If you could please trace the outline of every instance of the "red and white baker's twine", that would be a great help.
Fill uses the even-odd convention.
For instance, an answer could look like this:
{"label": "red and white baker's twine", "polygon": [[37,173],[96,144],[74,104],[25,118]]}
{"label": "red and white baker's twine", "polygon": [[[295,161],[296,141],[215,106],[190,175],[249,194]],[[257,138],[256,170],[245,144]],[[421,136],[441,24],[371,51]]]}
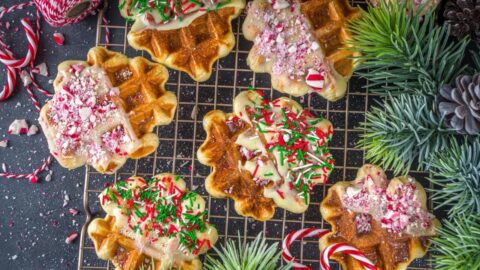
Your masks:
{"label": "red and white baker's twine", "polygon": [[[290,252],[290,247],[294,240],[300,240],[306,237],[311,237],[320,238],[330,232],[330,230],[324,229],[308,228],[298,230],[290,233],[286,236],[282,244],[282,258],[288,262],[292,262],[293,269],[311,270],[313,269],[309,267],[300,263],[294,258]],[[321,253],[320,264],[322,270],[331,270],[329,263],[329,259],[333,254],[338,252],[342,252],[351,256],[360,262],[365,269],[370,270],[377,270],[373,263],[367,258],[365,256],[362,252],[355,248],[344,243],[337,243],[339,244],[334,244],[328,247]]]}
{"label": "red and white baker's twine", "polygon": [[37,183],[38,179],[37,175],[48,168],[50,164],[52,159],[52,155],[50,154],[46,160],[44,160],[43,164],[31,173],[27,174],[20,174],[9,172],[4,172],[0,173],[0,177],[3,177],[11,179],[28,179],[32,183]]}
{"label": "red and white baker's twine", "polygon": [[47,22],[52,26],[57,27],[76,23],[83,19],[87,16],[93,12],[98,9],[99,5],[101,4],[101,0],[90,0],[89,7],[73,18],[68,16],[68,12],[76,6],[86,1],[83,0],[33,0],[44,17]]}

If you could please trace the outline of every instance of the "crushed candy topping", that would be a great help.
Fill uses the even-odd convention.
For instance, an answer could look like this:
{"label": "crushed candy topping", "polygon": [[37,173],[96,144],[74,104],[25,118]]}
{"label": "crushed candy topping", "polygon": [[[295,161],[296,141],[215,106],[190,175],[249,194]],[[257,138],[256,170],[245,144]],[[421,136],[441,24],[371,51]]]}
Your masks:
{"label": "crushed candy topping", "polygon": [[186,255],[198,255],[202,249],[209,249],[217,238],[208,236],[213,227],[206,221],[207,215],[203,200],[197,193],[186,190],[184,181],[180,178],[167,175],[159,175],[147,181],[139,177],[133,177],[123,181],[112,184],[101,193],[100,200],[102,205],[107,213],[116,217],[117,223],[121,223],[121,219],[126,220],[121,233],[136,239],[141,239],[150,245],[160,243],[167,252],[174,252],[171,248]]}
{"label": "crushed candy topping", "polygon": [[[264,29],[255,38],[253,51],[265,58],[267,62],[272,62],[272,75],[276,76],[281,75],[287,75],[291,80],[302,81],[306,81],[309,69],[316,70],[317,73],[322,74],[326,70],[323,63],[323,55],[319,44],[311,33],[309,24],[306,18],[300,11],[300,7],[298,3],[292,3],[290,8],[283,8],[290,4],[284,0],[272,0],[273,8],[259,8],[255,7],[254,12],[255,18],[259,18],[264,24]],[[317,88],[313,88],[313,90],[322,90]]]}
{"label": "crushed candy topping", "polygon": [[[417,188],[413,179],[409,178],[409,182],[397,184],[393,190],[383,185],[375,185],[374,180],[368,175],[364,180],[346,188],[346,192],[341,197],[344,207],[356,213],[367,214],[380,223],[381,227],[392,233],[409,233],[428,229],[432,223],[433,215],[423,208],[420,200],[417,195]],[[365,229],[365,222],[357,214],[356,218],[357,228]]]}
{"label": "crushed candy topping", "polygon": [[[133,131],[129,132],[125,129],[131,130],[131,126],[124,126],[129,124],[127,115],[117,103],[119,89],[112,87],[104,70],[97,67],[88,67],[81,63],[70,66],[68,70],[64,72],[60,90],[57,90],[53,98],[49,103],[48,120],[55,128],[54,146],[53,155],[76,155],[85,157],[88,163],[107,163],[113,155],[126,156],[132,149],[137,140]],[[104,130],[107,126],[110,129]]]}
{"label": "crushed candy topping", "polygon": [[263,98],[263,92],[257,92],[260,99],[256,101],[252,100],[250,104],[246,104],[244,111],[240,115],[231,117],[226,124],[230,126],[237,126],[242,122],[247,122],[251,127],[240,134],[236,142],[242,157],[243,168],[250,171],[254,180],[258,185],[265,186],[271,182],[277,183],[272,187],[280,199],[285,199],[286,193],[292,193],[303,199],[308,206],[310,189],[317,183],[326,183],[328,178],[334,167],[334,159],[327,146],[333,136],[333,130],[330,122],[326,127],[324,118],[312,115],[308,110],[296,107],[284,99],[279,99],[272,101]]}

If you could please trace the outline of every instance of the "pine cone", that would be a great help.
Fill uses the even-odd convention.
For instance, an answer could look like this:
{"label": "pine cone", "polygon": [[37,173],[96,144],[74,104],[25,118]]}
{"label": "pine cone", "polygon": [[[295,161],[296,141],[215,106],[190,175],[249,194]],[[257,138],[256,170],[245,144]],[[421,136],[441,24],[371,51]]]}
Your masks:
{"label": "pine cone", "polygon": [[448,23],[452,26],[452,30],[451,34],[458,38],[462,38],[468,35],[472,35],[472,38],[478,42],[479,42],[480,38],[480,0],[447,0],[444,11],[444,16]]}
{"label": "pine cone", "polygon": [[444,121],[446,125],[455,129],[459,133],[473,135],[479,134],[480,130],[480,73],[473,76],[465,75],[461,75],[456,78],[454,88],[450,85],[445,85],[440,88],[439,95],[437,96],[438,112],[444,117]]}

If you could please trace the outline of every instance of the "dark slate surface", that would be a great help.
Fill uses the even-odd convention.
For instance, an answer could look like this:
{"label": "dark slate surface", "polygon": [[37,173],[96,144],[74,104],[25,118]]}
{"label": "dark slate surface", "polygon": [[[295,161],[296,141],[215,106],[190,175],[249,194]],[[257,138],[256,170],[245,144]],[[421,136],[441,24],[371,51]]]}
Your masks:
{"label": "dark slate surface", "polygon": [[[82,202],[84,171],[83,167],[71,172],[61,168],[55,161],[51,168],[53,175],[51,182],[44,182],[45,172],[40,177],[40,184],[32,185],[26,180],[11,180],[0,177],[0,269],[76,269],[79,240],[68,246],[64,241],[68,234],[75,231],[79,232],[85,217],[82,212]],[[13,96],[8,101],[0,103],[0,139],[6,138],[11,141],[6,149],[0,148],[0,163],[6,163],[8,169],[17,172],[30,172],[42,163],[41,159],[47,157],[48,151],[46,141],[41,133],[32,137],[7,135],[7,128],[14,119],[26,119],[31,124],[38,125],[38,113],[30,101],[20,81]],[[84,59],[89,48],[95,45],[96,16],[91,16],[85,20],[73,26],[54,28],[42,21],[40,44],[36,64],[46,62],[50,72],[48,79],[37,75],[42,86],[51,91],[51,85],[47,82],[54,79],[57,64],[67,59]],[[0,30],[5,31],[5,21],[11,25],[5,36],[7,43],[11,45],[18,58],[26,52],[26,39],[19,23],[20,17],[31,15],[35,8],[30,7],[6,16],[0,20],[3,24]],[[65,46],[59,46],[54,43],[52,35],[56,31],[65,34]],[[8,6],[25,1],[13,0],[2,0],[0,5]],[[0,80],[2,86],[6,81],[6,73],[1,65]],[[68,212],[69,208],[80,209],[80,214],[74,217]],[[66,193],[70,199],[66,207],[62,207]],[[45,98],[38,94],[43,105]]]}

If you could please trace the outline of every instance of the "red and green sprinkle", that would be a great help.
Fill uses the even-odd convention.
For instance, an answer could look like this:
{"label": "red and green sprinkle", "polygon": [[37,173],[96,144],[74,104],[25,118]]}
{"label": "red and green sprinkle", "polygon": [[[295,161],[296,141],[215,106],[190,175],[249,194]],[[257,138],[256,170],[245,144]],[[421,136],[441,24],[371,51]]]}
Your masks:
{"label": "red and green sprinkle", "polygon": [[206,221],[207,215],[206,210],[200,209],[198,204],[195,204],[198,195],[197,193],[183,190],[178,184],[180,177],[162,176],[152,178],[147,181],[142,178],[132,178],[113,184],[106,188],[100,196],[102,206],[111,202],[117,205],[127,217],[128,221],[128,226],[134,233],[149,239],[153,243],[157,241],[161,237],[166,237],[170,238],[177,237],[180,244],[180,249],[197,256],[204,245],[210,248],[211,242],[207,239],[199,239],[196,234],[204,232],[212,225]]}
{"label": "red and green sprinkle", "polygon": [[[295,190],[299,195],[304,197],[306,203],[308,204],[309,198],[309,193],[314,185],[319,182],[326,183],[327,179],[334,167],[334,160],[327,146],[331,139],[333,134],[332,126],[329,124],[327,132],[316,126],[325,118],[313,116],[306,108],[298,111],[290,106],[285,106],[280,99],[269,101],[263,98],[263,92],[256,91],[262,97],[260,102],[246,108],[248,116],[258,135],[262,136],[267,133],[274,139],[264,145],[265,149],[268,153],[272,153],[274,150],[278,152],[280,157],[276,161],[278,166],[283,166],[287,164],[288,171],[287,175],[283,176],[285,181],[289,186],[290,190]],[[262,154],[260,150],[257,154],[249,158],[244,156],[248,161]],[[266,162],[257,162],[257,166],[261,166]],[[263,175],[264,177],[271,176],[270,172]],[[234,118],[229,121],[239,121]],[[255,175],[254,177],[262,177],[262,175]],[[283,198],[282,194],[278,195]]]}
{"label": "red and green sprinkle", "polygon": [[231,0],[207,0],[203,1],[199,0],[121,0],[119,6],[120,10],[123,10],[128,19],[133,20],[137,14],[145,14],[149,15],[153,13],[158,13],[162,19],[162,23],[167,23],[172,20],[181,20],[186,16],[196,12],[207,12],[217,10],[223,7],[231,2]]}

